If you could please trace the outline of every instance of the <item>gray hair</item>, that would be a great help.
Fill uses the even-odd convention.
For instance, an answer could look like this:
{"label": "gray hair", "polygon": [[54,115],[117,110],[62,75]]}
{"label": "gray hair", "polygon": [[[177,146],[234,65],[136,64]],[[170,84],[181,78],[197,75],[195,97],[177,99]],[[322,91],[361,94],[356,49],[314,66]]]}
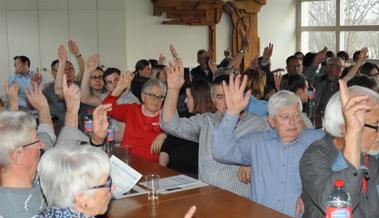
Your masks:
{"label": "gray hair", "polygon": [[82,193],[92,198],[95,190],[90,188],[99,184],[98,181],[103,175],[109,175],[110,169],[110,162],[107,154],[99,148],[98,148],[87,145],[80,146],[72,146],[58,147],[48,150],[41,158],[38,168],[38,172],[40,180],[40,184],[43,192],[50,207],[71,208],[75,207],[75,196],[80,193]]}
{"label": "gray hair", "polygon": [[165,83],[158,79],[152,78],[153,79],[149,79],[147,82],[146,81],[142,87],[141,94],[144,93],[149,90],[153,87],[158,87],[162,89],[164,93],[164,95],[166,95],[167,87],[166,83]]}
{"label": "gray hair", "polygon": [[[340,92],[338,91],[330,98],[327,104],[325,109],[325,113],[323,123],[324,128],[326,132],[335,137],[343,137],[342,127],[346,124],[342,113],[342,109],[340,96]],[[361,96],[366,95],[377,104],[379,104],[379,95],[372,90],[364,87],[358,86],[353,86],[348,88],[350,96]]]}
{"label": "gray hair", "polygon": [[1,138],[0,147],[0,166],[4,166],[8,165],[10,161],[8,156],[16,149],[31,142],[33,130],[36,131],[36,122],[34,118],[28,115],[24,112],[13,112],[5,111],[0,113],[0,140]]}
{"label": "gray hair", "polygon": [[302,109],[302,105],[301,101],[297,95],[296,95],[292,92],[285,90],[280,90],[280,91],[276,93],[272,96],[270,98],[267,106],[269,115],[273,116],[273,117],[277,115],[279,109],[283,107],[288,107],[297,104],[299,105],[299,110],[301,113]]}
{"label": "gray hair", "polygon": [[343,60],[341,58],[337,57],[331,57],[327,59],[326,64],[329,65],[335,64],[335,62],[336,62],[339,61],[337,62],[341,61],[343,62]]}

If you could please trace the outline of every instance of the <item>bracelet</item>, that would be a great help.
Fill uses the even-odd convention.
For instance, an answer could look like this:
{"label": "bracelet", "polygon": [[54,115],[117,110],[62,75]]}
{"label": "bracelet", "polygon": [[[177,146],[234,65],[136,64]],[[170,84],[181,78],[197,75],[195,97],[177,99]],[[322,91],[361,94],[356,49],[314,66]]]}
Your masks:
{"label": "bracelet", "polygon": [[104,141],[100,144],[94,144],[92,140],[92,138],[90,138],[90,144],[93,146],[98,147],[102,147],[104,145]]}

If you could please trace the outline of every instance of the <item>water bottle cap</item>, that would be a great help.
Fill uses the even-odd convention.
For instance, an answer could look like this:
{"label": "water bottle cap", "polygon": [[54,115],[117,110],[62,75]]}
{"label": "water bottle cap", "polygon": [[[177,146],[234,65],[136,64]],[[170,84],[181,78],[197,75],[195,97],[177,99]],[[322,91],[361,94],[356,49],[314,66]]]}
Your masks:
{"label": "water bottle cap", "polygon": [[344,187],[344,180],[336,180],[335,183],[335,187]]}

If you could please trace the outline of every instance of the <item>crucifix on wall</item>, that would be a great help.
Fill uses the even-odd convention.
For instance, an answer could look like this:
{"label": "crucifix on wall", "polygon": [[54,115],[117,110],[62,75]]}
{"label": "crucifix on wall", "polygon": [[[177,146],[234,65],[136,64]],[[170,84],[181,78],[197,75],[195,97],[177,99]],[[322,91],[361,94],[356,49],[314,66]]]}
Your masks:
{"label": "crucifix on wall", "polygon": [[232,38],[232,54],[234,57],[241,48],[243,37],[246,33],[251,45],[246,52],[242,64],[241,69],[245,69],[249,67],[251,61],[259,52],[259,43],[257,19],[257,14],[262,6],[266,3],[266,0],[238,0],[225,2],[221,0],[152,0],[154,7],[154,16],[162,16],[163,13],[166,13],[169,20],[161,22],[164,24],[176,24],[209,26],[209,48],[212,60],[216,61],[216,24],[220,22],[223,10],[229,15],[233,27]]}

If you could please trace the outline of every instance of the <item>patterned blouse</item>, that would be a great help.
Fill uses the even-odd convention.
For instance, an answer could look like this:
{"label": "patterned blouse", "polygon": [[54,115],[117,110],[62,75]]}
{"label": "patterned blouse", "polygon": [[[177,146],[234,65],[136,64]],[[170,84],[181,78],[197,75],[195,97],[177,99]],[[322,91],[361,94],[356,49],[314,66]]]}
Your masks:
{"label": "patterned blouse", "polygon": [[75,211],[70,208],[64,208],[50,207],[42,210],[37,216],[37,218],[95,218],[92,216],[87,216],[83,213],[76,211]]}

